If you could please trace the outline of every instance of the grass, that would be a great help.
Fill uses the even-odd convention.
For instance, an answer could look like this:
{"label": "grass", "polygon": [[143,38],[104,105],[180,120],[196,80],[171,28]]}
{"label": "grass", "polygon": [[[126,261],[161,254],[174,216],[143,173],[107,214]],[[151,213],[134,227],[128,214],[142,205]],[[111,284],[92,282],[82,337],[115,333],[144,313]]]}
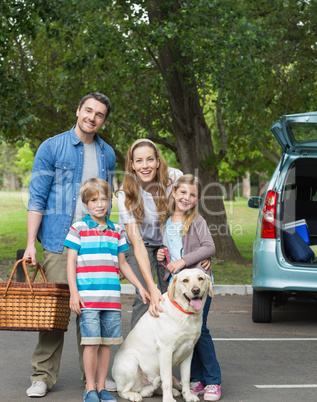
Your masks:
{"label": "grass", "polygon": [[[257,217],[258,211],[247,208],[247,199],[241,198],[234,202],[225,202],[226,211],[229,225],[232,236],[242,256],[246,259],[247,263],[239,265],[234,263],[213,262],[213,273],[215,280],[215,284],[251,284],[252,278],[252,247],[255,234]],[[26,232],[27,207],[28,193],[22,191],[18,192],[0,191],[0,264],[7,266],[10,271],[16,259],[16,253],[18,249],[25,249],[27,233]],[[118,218],[118,211],[116,199],[114,199],[111,217],[113,221],[117,222]],[[43,253],[41,245],[37,242],[37,258],[41,264],[43,261]]]}

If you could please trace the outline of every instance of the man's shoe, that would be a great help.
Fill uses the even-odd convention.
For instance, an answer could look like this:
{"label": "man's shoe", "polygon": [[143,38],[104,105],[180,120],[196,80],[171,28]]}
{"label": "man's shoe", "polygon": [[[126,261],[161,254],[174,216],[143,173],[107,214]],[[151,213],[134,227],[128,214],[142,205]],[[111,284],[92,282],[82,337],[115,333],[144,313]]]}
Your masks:
{"label": "man's shoe", "polygon": [[83,398],[84,402],[100,402],[100,400],[98,394],[96,390],[92,390],[87,393],[86,389],[85,389]]}
{"label": "man's shoe", "polygon": [[34,381],[31,386],[27,389],[26,393],[28,397],[42,397],[46,395],[47,391],[48,391],[47,386],[43,381]]}
{"label": "man's shoe", "polygon": [[101,402],[117,402],[117,401],[107,390],[103,389],[98,394],[100,401]]}
{"label": "man's shoe", "polygon": [[196,395],[200,395],[204,394],[205,390],[205,388],[203,384],[199,381],[195,382],[191,382],[190,385],[190,390],[192,394]]}
{"label": "man's shoe", "polygon": [[214,385],[208,385],[205,387],[204,400],[209,401],[216,401],[220,400],[221,396],[221,386],[217,384],[212,384]]}
{"label": "man's shoe", "polygon": [[107,376],[105,384],[105,389],[111,392],[113,392],[117,391],[117,387],[115,382],[109,378]]}

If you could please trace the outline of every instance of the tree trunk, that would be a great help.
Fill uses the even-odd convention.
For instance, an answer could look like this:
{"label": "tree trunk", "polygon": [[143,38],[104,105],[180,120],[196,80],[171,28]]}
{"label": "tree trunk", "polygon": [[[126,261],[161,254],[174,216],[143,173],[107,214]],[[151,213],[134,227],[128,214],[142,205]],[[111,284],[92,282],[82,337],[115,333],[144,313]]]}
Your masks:
{"label": "tree trunk", "polygon": [[250,198],[251,194],[251,189],[250,176],[250,172],[246,172],[246,176],[243,179],[243,192],[242,196],[246,198]]}
{"label": "tree trunk", "polygon": [[259,173],[258,191],[258,196],[259,196],[263,197],[265,193],[267,188],[268,182],[264,177],[266,177],[266,175],[263,171],[263,173]]}
{"label": "tree trunk", "polygon": [[18,179],[15,173],[10,171],[7,171],[3,173],[3,189],[6,190],[15,191],[19,190],[20,187]]}
{"label": "tree trunk", "polygon": [[[219,179],[217,164],[217,158],[214,152],[210,130],[206,123],[201,105],[198,91],[193,77],[188,75],[185,69],[178,66],[187,66],[187,60],[182,55],[177,43],[170,43],[170,47],[159,47],[159,61],[162,75],[167,91],[173,127],[173,133],[175,137],[182,170],[186,173],[196,174],[201,182],[203,190],[200,208],[200,213],[206,220],[214,240],[216,248],[216,260],[244,262],[231,236],[223,201],[222,188]],[[150,2],[149,15],[150,22],[154,20],[159,21],[164,20],[164,16],[159,7],[161,2]]]}
{"label": "tree trunk", "polygon": [[236,187],[234,182],[227,182],[223,184],[224,188],[224,197],[225,201],[235,201],[235,187]]}

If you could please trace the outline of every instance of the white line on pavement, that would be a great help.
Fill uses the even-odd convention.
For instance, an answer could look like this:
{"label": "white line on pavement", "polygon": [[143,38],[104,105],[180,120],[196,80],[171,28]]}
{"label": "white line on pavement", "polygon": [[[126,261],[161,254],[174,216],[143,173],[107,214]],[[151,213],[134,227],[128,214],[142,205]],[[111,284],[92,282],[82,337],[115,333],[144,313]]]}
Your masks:
{"label": "white line on pavement", "polygon": [[212,338],[214,342],[215,341],[317,341],[317,338]]}
{"label": "white line on pavement", "polygon": [[317,384],[292,384],[290,385],[255,385],[255,387],[263,389],[276,388],[317,388]]}

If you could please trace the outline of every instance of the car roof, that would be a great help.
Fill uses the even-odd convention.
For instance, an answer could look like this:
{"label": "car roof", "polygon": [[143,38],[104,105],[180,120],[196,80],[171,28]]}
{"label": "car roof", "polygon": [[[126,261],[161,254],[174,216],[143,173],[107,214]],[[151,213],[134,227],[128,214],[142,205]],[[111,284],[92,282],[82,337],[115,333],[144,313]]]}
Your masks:
{"label": "car roof", "polygon": [[313,112],[287,115],[283,116],[271,126],[271,130],[281,146],[286,153],[291,153],[300,152],[304,150],[317,150],[317,111]]}

